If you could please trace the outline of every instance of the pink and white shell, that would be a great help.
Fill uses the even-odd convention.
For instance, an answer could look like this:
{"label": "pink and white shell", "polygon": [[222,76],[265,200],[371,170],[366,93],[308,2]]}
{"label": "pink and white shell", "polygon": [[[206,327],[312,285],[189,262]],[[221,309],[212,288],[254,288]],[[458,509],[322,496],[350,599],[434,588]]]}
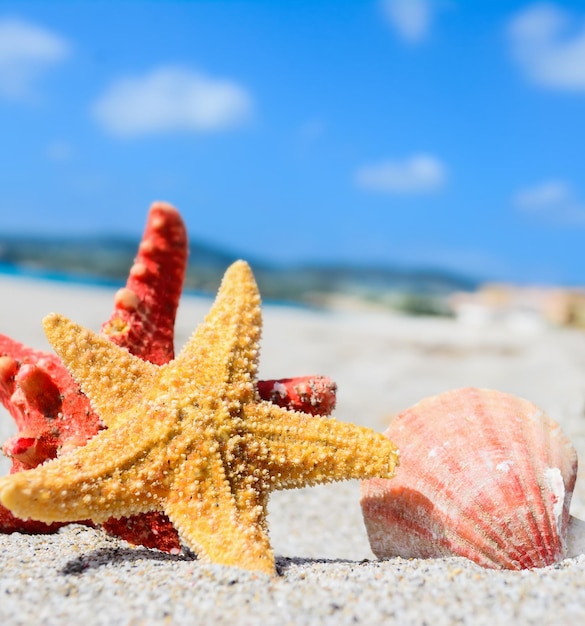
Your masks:
{"label": "pink and white shell", "polygon": [[556,422],[529,401],[499,391],[465,388],[427,398],[398,416],[384,434],[400,448],[401,461],[393,480],[374,479],[361,482],[361,505],[371,547],[378,559],[395,556],[427,558],[462,555],[484,567],[502,569],[524,569],[550,565],[564,559],[566,552],[570,502],[577,474],[577,456],[575,450]]}

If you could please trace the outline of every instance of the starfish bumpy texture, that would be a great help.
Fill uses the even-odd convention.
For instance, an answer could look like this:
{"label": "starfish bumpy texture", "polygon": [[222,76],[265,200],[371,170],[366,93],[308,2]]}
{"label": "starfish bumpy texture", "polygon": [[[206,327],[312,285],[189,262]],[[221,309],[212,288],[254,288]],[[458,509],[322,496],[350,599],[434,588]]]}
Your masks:
{"label": "starfish bumpy texture", "polygon": [[[32,349],[0,333],[0,401],[13,417],[19,433],[3,443],[2,450],[12,461],[11,473],[32,469],[49,459],[65,455],[72,450],[87,443],[104,425],[57,355]],[[150,208],[143,236],[125,286],[116,293],[113,312],[109,320],[102,325],[101,332],[111,341],[144,360],[160,365],[174,359],[174,324],[187,264],[188,246],[186,228],[179,212],[166,202],[154,202]],[[321,375],[278,380],[258,381],[258,390],[261,397],[291,409],[319,415],[329,415],[335,406],[336,384]],[[112,518],[103,523],[103,527],[111,534],[121,537],[132,543],[156,548],[168,552],[179,552],[181,548],[177,532],[164,514],[153,512],[130,517]],[[62,524],[47,525],[35,520],[17,518],[6,508],[0,506],[0,532],[55,532]]]}
{"label": "starfish bumpy texture", "polygon": [[261,327],[260,297],[249,265],[240,261],[229,267],[211,311],[176,359],[162,366],[149,363],[59,315],[51,315],[43,321],[48,338],[108,428],[95,436],[87,445],[29,471],[16,473],[0,479],[0,501],[17,515],[48,522],[91,519],[99,523],[107,519],[150,511],[165,511],[186,543],[204,560],[274,574],[274,558],[268,537],[266,504],[271,491],[351,478],[392,477],[398,454],[389,439],[369,429],[282,408],[260,399],[255,385]]}
{"label": "starfish bumpy texture", "polygon": [[[104,426],[76,382],[56,355],[32,349],[0,334],[0,400],[13,417],[19,432],[3,444],[2,450],[12,461],[11,473],[32,469],[49,459],[64,455],[87,442]],[[126,286],[116,293],[113,314],[100,331],[113,342],[145,360],[159,364],[169,361],[174,357],[174,321],[180,298],[187,260],[188,248],[186,229],[179,212],[166,202],[155,202],[151,206],[137,256],[130,270]],[[129,518],[112,519],[103,523],[106,530],[131,542],[171,552],[178,552],[181,548],[176,531],[165,516],[155,512]],[[45,525],[38,521],[20,519],[0,505],[0,532],[54,532],[61,524]]]}

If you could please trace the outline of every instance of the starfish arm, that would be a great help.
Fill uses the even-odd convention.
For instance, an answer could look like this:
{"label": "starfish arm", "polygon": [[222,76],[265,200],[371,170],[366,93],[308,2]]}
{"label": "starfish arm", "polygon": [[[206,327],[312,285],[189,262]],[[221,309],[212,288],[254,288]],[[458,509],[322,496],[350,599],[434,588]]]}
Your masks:
{"label": "starfish arm", "polygon": [[203,441],[189,458],[174,483],[165,505],[165,512],[188,545],[196,551],[199,557],[206,561],[274,574],[274,558],[269,541],[266,526],[266,498],[243,481],[235,494],[227,478],[218,443]]}
{"label": "starfish arm", "polygon": [[184,371],[197,371],[197,389],[204,394],[206,388],[224,385],[226,399],[239,406],[240,402],[251,401],[255,396],[254,380],[256,375],[261,327],[260,297],[254,277],[248,264],[243,261],[237,261],[227,269],[213,306],[204,321],[197,329],[175,361]]}
{"label": "starfish arm", "polygon": [[0,478],[0,502],[17,516],[25,519],[30,518],[44,522],[71,521],[90,519],[99,523],[111,517],[120,517],[162,508],[161,499],[167,494],[169,479],[165,463],[168,441],[173,434],[163,420],[154,420],[149,428],[137,430],[133,424],[124,423],[121,427],[102,431],[86,445],[65,456],[49,461],[34,469]]}
{"label": "starfish arm", "polygon": [[112,317],[102,326],[101,333],[106,335],[115,343],[143,359],[160,365],[174,359],[174,324],[187,262],[188,246],[186,231],[182,218],[175,208],[165,202],[154,202],[150,208],[144,233],[133,265],[130,270],[126,286],[116,293]]}
{"label": "starfish arm", "polygon": [[[141,360],[102,336],[98,336],[55,314],[45,320],[46,335],[108,427],[86,445],[32,470],[0,479],[0,502],[21,517],[50,522],[92,519],[97,522],[152,511],[165,511],[191,548],[210,561],[274,574],[274,559],[267,534],[266,505],[270,491],[350,478],[391,477],[398,455],[389,440],[365,428],[290,411],[260,399],[255,382],[261,321],[259,293],[248,264],[237,262],[228,270],[211,311],[177,359],[160,366]],[[21,384],[48,389],[37,371],[27,369]],[[4,379],[11,386],[15,362],[4,359],[0,364]],[[46,393],[40,399],[53,413],[54,394]]]}
{"label": "starfish arm", "polygon": [[370,429],[343,422],[330,418],[315,417],[305,414],[285,410],[263,401],[250,409],[244,408],[246,428],[252,441],[261,441],[267,449],[260,454],[260,460],[254,462],[262,464],[262,455],[265,459],[264,471],[272,477],[271,489],[298,488],[319,483],[369,477],[391,478],[398,463],[398,450],[385,436]]}
{"label": "starfish arm", "polygon": [[156,375],[157,367],[131,354],[126,350],[117,346],[105,337],[94,333],[57,314],[53,314],[46,317],[43,321],[45,332],[50,342],[85,394],[91,398],[92,405],[106,425],[111,428],[118,424],[120,415],[142,400],[145,389]]}

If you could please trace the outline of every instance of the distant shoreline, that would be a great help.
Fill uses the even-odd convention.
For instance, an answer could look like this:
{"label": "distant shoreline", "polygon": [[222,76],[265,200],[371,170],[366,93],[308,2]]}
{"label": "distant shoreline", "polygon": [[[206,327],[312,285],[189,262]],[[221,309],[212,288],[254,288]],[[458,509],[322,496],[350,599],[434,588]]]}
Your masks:
{"label": "distant shoreline", "polygon": [[0,262],[0,274],[6,276],[22,277],[54,282],[70,284],[78,284],[86,286],[120,287],[124,285],[123,281],[106,277],[102,277],[94,275],[79,274],[32,267]]}
{"label": "distant shoreline", "polygon": [[[0,262],[0,276],[29,279],[69,286],[92,287],[116,289],[123,288],[126,282],[118,279],[89,275],[33,268]],[[316,310],[321,307],[307,303],[267,298],[263,298],[264,304],[279,307],[286,307],[303,310]],[[183,289],[182,295],[195,298],[212,299],[215,294],[210,291],[200,290],[187,287]]]}

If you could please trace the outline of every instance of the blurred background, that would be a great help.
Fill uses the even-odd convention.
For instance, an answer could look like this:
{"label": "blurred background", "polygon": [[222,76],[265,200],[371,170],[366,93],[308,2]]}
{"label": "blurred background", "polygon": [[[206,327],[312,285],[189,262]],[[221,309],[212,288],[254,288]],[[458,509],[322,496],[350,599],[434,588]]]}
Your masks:
{"label": "blurred background", "polygon": [[322,306],[388,306],[416,313],[471,315],[512,307],[576,326],[585,323],[585,265],[583,247],[585,228],[585,3],[576,1],[540,2],[505,0],[290,0],[35,2],[0,0],[0,266],[3,272],[26,272],[68,279],[123,281],[140,237],[149,205],[156,199],[174,203],[185,218],[192,245],[188,289],[212,292],[229,261],[241,257],[253,262],[265,298]]}

